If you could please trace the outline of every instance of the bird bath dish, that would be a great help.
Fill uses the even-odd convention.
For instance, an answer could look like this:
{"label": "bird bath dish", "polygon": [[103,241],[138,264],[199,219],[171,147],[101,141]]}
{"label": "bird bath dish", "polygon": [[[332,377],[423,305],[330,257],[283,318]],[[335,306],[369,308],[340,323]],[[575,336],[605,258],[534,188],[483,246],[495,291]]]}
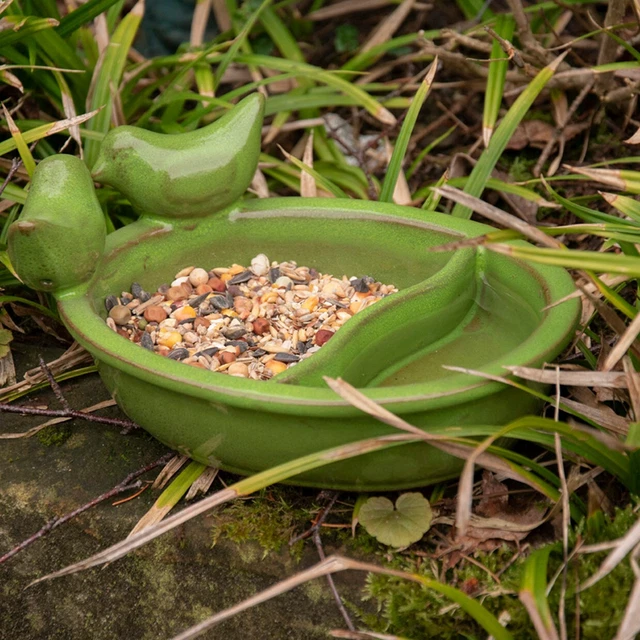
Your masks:
{"label": "bird bath dish", "polygon": [[[442,367],[447,364],[504,376],[504,365],[539,365],[556,357],[571,338],[580,308],[576,299],[548,308],[574,290],[570,276],[562,269],[528,264],[481,248],[431,253],[428,248],[485,234],[491,228],[474,222],[393,204],[342,199],[288,198],[240,200],[255,171],[259,154],[263,104],[261,96],[251,95],[217,122],[195,132],[168,136],[123,126],[108,133],[92,174],[78,158],[62,155],[49,157],[38,165],[21,218],[10,226],[9,251],[15,269],[26,285],[54,293],[62,320],[76,340],[96,358],[101,377],[123,411],[162,442],[198,461],[247,476],[316,451],[393,432],[392,428],[357,410],[328,387],[323,376],[341,377],[369,397],[420,428],[503,423],[539,409],[539,400],[519,389]],[[248,265],[258,253],[275,260],[291,260],[334,275],[370,276],[399,290],[350,318],[318,352],[268,380],[251,380],[193,367],[141,348],[106,326],[105,297],[129,290],[133,281],[151,293],[187,265]],[[356,490],[389,490],[425,485],[458,475],[462,462],[426,444],[411,443],[337,462],[296,477],[296,484]],[[141,214],[138,221],[108,234],[92,180],[117,188]]]}

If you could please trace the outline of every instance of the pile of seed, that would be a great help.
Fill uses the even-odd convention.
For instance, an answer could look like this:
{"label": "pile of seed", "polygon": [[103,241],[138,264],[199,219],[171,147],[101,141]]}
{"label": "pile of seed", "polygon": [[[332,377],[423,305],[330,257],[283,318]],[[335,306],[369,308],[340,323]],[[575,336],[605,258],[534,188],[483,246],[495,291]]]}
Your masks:
{"label": "pile of seed", "polygon": [[194,366],[239,377],[266,380],[318,351],[344,323],[357,313],[397,290],[394,286],[382,284],[369,277],[337,278],[291,262],[270,262],[266,255],[261,254],[252,259],[250,269],[237,264],[208,270],[198,267],[188,267],[178,272],[173,283],[161,285],[153,295],[136,283],[119,297],[112,295],[106,298],[107,324],[120,335],[155,353]]}

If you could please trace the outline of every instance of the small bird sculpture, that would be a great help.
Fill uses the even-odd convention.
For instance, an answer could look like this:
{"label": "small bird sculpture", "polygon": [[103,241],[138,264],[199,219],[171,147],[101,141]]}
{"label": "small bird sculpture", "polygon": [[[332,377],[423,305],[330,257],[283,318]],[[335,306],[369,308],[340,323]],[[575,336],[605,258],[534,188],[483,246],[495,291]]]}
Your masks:
{"label": "small bird sculpture", "polygon": [[175,218],[204,216],[226,208],[243,194],[254,176],[260,151],[261,131],[264,107],[264,97],[256,92],[242,100],[235,108],[213,123],[195,131],[179,134],[162,134],[130,126],[121,126],[108,133],[104,140],[92,174],[96,181],[113,187],[123,193],[138,211],[152,217]]}
{"label": "small bird sculpture", "polygon": [[25,205],[18,221],[9,227],[8,246],[9,256],[16,271],[25,284],[34,289],[45,291],[60,291],[80,284],[90,278],[104,249],[106,234],[106,226],[103,212],[96,195],[90,172],[83,161],[72,155],[53,155],[41,161],[36,168]]}

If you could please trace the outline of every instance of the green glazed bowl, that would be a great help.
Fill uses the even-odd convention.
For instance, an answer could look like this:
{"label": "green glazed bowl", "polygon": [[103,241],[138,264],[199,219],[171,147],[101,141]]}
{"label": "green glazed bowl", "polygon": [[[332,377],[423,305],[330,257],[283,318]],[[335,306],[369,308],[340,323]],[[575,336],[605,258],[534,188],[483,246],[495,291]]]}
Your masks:
{"label": "green glazed bowl", "polygon": [[[480,248],[430,253],[428,248],[487,233],[491,227],[441,214],[383,203],[336,199],[291,198],[237,201],[207,214],[199,198],[174,213],[168,205],[160,214],[145,211],[146,194],[130,194],[136,183],[119,187],[143,213],[138,221],[107,236],[103,247],[86,228],[105,224],[91,188],[83,207],[84,234],[67,240],[80,254],[84,235],[93,238],[92,251],[100,253],[88,277],[86,260],[77,273],[61,255],[59,234],[53,249],[47,240],[70,209],[56,203],[75,199],[46,186],[47,159],[38,168],[23,216],[10,230],[10,254],[18,273],[29,285],[55,292],[62,320],[76,340],[95,357],[104,383],[125,413],[168,446],[206,464],[247,475],[323,449],[392,432],[389,427],[360,412],[329,389],[322,376],[340,377],[419,428],[476,424],[501,424],[539,409],[539,400],[517,389],[443,368],[448,365],[477,369],[490,374],[505,375],[504,365],[538,366],[556,357],[572,337],[580,308],[576,299],[548,309],[549,305],[575,290],[570,276],[562,269],[527,264]],[[104,297],[129,289],[134,280],[151,292],[189,263],[210,267],[235,263],[246,264],[258,253],[266,253],[270,260],[293,260],[333,275],[371,275],[400,289],[354,317],[317,353],[269,381],[253,381],[194,368],[154,354],[114,333],[105,323]],[[404,445],[328,465],[295,478],[295,484],[353,490],[389,490],[425,485],[458,475],[462,462],[423,443]],[[243,190],[256,167],[260,127],[251,142],[238,151]],[[252,106],[255,121],[261,122],[261,100],[252,96],[236,107],[236,113]],[[83,171],[70,156],[64,156],[65,169],[76,182]],[[234,201],[239,187],[227,183],[225,187]],[[113,173],[121,182],[128,169],[123,166]],[[53,263],[33,258],[44,253]],[[76,201],[82,188],[75,186]]]}

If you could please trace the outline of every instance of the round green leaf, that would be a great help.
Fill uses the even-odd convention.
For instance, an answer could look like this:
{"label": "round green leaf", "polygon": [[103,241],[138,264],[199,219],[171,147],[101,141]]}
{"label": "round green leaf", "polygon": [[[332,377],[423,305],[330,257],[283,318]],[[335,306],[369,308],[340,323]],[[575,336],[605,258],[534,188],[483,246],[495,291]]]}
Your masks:
{"label": "round green leaf", "polygon": [[430,527],[432,519],[432,511],[429,503],[421,493],[404,493],[397,499],[395,507],[389,499],[382,497],[374,497],[369,499],[360,507],[359,520],[369,534],[375,537],[384,544],[396,547],[405,547],[421,539],[424,534]]}

